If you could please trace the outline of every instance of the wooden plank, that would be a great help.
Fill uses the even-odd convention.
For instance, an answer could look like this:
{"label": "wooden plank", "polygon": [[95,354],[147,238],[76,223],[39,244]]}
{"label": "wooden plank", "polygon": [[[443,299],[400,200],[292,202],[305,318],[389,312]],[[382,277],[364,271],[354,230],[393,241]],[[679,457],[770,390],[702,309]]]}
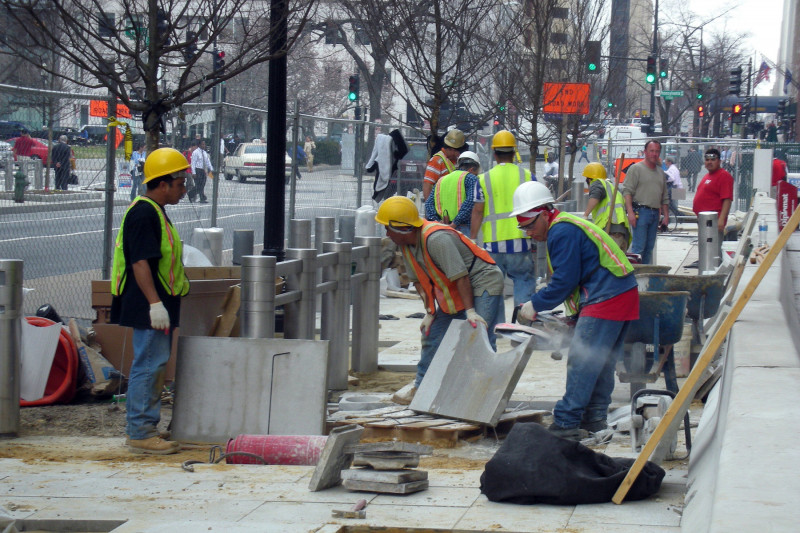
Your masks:
{"label": "wooden plank", "polygon": [[614,503],[621,504],[633,484],[648,460],[662,440],[668,441],[677,430],[695,395],[702,383],[701,381],[714,356],[737,319],[781,251],[800,222],[800,209],[795,209],[794,213],[781,232],[778,238],[723,322],[720,327],[704,346],[692,370],[664,416],[636,459],[612,499]]}
{"label": "wooden plank", "polygon": [[209,334],[211,336],[226,337],[230,337],[235,327],[238,320],[238,316],[241,300],[241,290],[240,285],[234,285],[229,288],[222,306],[222,314],[218,316]]}

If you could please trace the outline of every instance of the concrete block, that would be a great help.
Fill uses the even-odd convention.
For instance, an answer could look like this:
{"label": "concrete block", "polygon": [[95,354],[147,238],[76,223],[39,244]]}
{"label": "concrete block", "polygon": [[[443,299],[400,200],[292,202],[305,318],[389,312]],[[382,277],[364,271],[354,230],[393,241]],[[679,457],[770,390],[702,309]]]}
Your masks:
{"label": "concrete block", "polygon": [[465,320],[454,320],[449,327],[418,390],[409,406],[412,410],[494,426],[496,425],[534,349],[532,337],[526,342],[504,353],[495,353],[489,343],[485,328],[481,326],[474,328]]}
{"label": "concrete block", "polygon": [[388,442],[379,442],[361,443],[346,447],[346,451],[353,453],[395,452],[410,452],[422,455],[431,455],[433,452],[433,446],[425,445],[400,441],[390,441]]}
{"label": "concrete block", "polygon": [[366,453],[355,453],[353,463],[354,466],[368,466],[374,469],[383,471],[407,468],[413,468],[419,465],[419,454],[411,452],[370,452]]}
{"label": "concrete block", "polygon": [[343,485],[347,490],[397,494],[408,494],[421,491],[427,489],[429,485],[429,481],[425,480],[403,483],[385,483],[364,481],[352,480],[344,480]]}
{"label": "concrete block", "polygon": [[341,470],[341,476],[343,481],[362,481],[386,483],[393,483],[397,484],[424,480],[428,480],[428,472],[423,470],[390,470],[378,471],[367,468],[357,468],[353,469]]}
{"label": "concrete block", "polygon": [[331,430],[309,484],[309,490],[313,492],[336,486],[341,482],[341,472],[350,466],[353,458],[352,454],[345,451],[346,446],[359,442],[364,430],[361,426],[352,424],[345,426],[341,426]]}
{"label": "concrete block", "polygon": [[223,442],[240,434],[263,435],[319,435],[324,433],[326,407],[327,341],[201,337],[179,337],[176,373],[177,384],[172,423],[173,438],[181,441],[214,443]]}

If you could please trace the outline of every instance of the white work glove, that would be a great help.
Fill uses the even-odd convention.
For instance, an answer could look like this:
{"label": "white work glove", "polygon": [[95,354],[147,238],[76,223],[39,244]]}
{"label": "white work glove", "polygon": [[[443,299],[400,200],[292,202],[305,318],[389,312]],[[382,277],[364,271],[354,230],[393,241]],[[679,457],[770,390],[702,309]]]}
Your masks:
{"label": "white work glove", "polygon": [[149,311],[152,329],[163,330],[168,331],[170,327],[170,322],[168,313],[161,301],[150,305],[150,311]]}
{"label": "white work glove", "polygon": [[519,311],[518,316],[519,317],[529,321],[535,320],[537,313],[533,306],[530,300],[523,304]]}
{"label": "white work glove", "polygon": [[466,309],[466,315],[467,319],[473,328],[477,328],[478,322],[488,329],[488,325],[484,318],[477,313],[474,308]]}
{"label": "white work glove", "polygon": [[422,321],[420,325],[420,330],[423,335],[428,336],[430,332],[431,325],[434,320],[434,315],[430,314],[431,313],[426,313],[426,314]]}

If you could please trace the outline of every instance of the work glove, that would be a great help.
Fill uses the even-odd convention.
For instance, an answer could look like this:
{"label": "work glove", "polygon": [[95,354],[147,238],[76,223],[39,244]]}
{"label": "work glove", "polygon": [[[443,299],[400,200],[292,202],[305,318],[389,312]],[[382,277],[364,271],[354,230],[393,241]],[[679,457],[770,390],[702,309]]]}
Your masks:
{"label": "work glove", "polygon": [[537,313],[533,306],[531,301],[529,300],[522,305],[518,314],[518,318],[519,317],[526,320],[531,321],[535,320]]}
{"label": "work glove", "polygon": [[420,326],[420,330],[423,335],[428,336],[430,332],[431,325],[434,320],[434,315],[430,314],[431,313],[426,313],[425,317],[423,318]]}
{"label": "work glove", "polygon": [[467,319],[473,328],[477,328],[478,322],[488,329],[488,325],[484,318],[477,313],[474,308],[466,309],[466,315]]}
{"label": "work glove", "polygon": [[170,326],[170,322],[168,313],[161,301],[150,305],[150,311],[149,311],[152,329],[163,330],[168,333]]}

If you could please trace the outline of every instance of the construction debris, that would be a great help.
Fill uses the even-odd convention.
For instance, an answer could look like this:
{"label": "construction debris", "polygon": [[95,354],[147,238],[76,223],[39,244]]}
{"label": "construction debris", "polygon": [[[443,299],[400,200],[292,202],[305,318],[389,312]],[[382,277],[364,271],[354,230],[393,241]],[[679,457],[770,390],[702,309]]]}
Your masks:
{"label": "construction debris", "polygon": [[345,447],[344,451],[354,453],[353,466],[364,466],[364,468],[356,468],[342,471],[341,475],[344,487],[350,490],[398,494],[406,494],[428,489],[428,472],[409,468],[419,466],[419,455],[431,455],[432,447],[396,441],[379,443],[358,444]]}
{"label": "construction debris", "polygon": [[347,510],[332,510],[332,517],[337,518],[351,518],[362,519],[366,518],[366,512],[365,508],[367,504],[366,500],[362,499],[357,501],[355,505],[351,509]]}

